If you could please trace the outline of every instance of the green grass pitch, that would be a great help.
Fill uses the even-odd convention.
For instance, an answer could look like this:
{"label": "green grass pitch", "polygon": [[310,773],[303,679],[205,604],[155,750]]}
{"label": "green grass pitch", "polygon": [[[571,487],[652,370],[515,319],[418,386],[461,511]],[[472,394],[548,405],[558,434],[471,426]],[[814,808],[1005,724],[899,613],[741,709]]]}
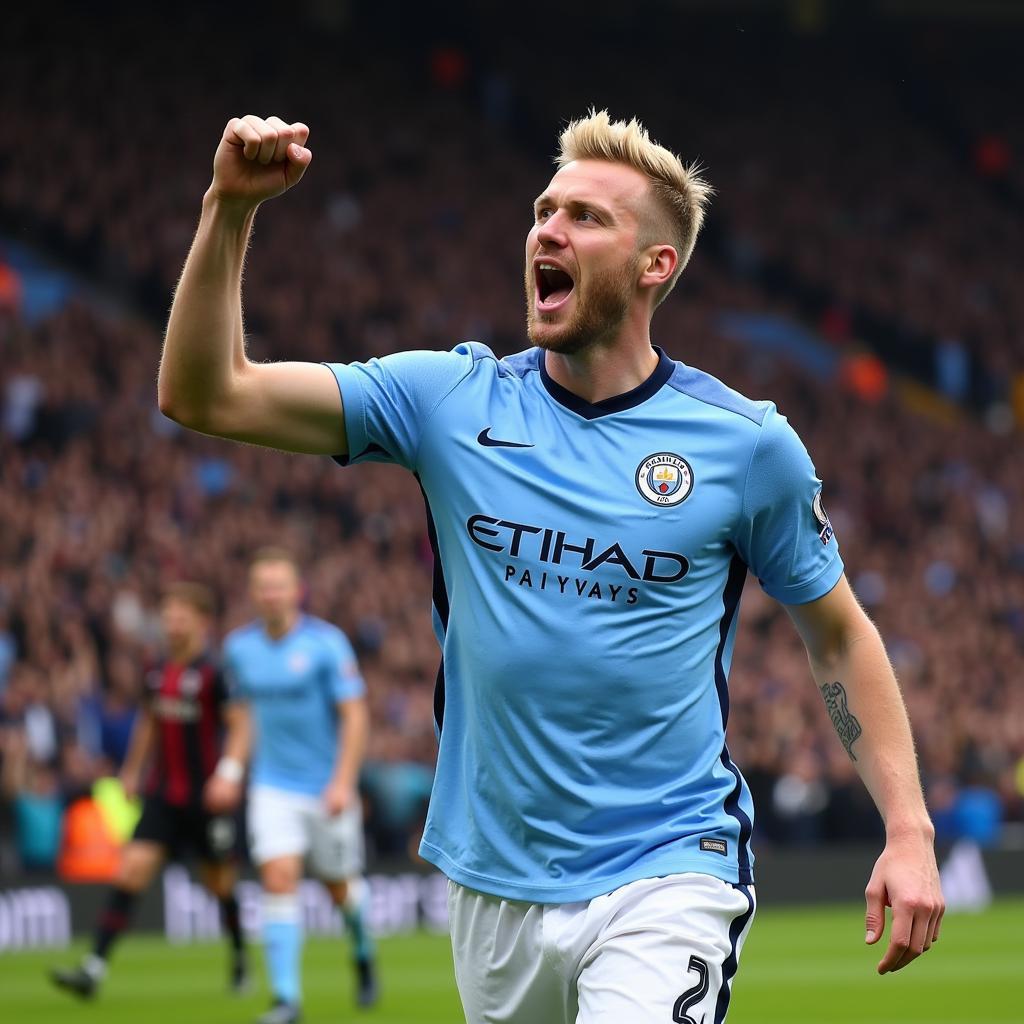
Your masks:
{"label": "green grass pitch", "polygon": [[[937,948],[904,971],[879,978],[873,970],[880,953],[862,943],[862,911],[857,906],[802,910],[761,908],[744,952],[728,1024],[1022,1024],[1024,1020],[1024,901],[1003,901],[984,914],[947,916]],[[70,953],[37,952],[0,955],[0,1021],[33,1024],[249,1024],[267,1004],[261,976],[254,993],[241,998],[224,995],[224,955],[219,945],[173,947],[156,938],[128,936],[120,947],[103,994],[93,1003],[79,1004],[51,989],[43,974],[49,963],[70,963],[81,947]],[[352,978],[342,940],[308,942],[304,960],[306,1024],[322,1024],[361,1019],[370,1024],[462,1024],[446,936],[421,934],[384,940],[379,943],[383,996],[376,1010],[357,1012],[352,1005]]]}

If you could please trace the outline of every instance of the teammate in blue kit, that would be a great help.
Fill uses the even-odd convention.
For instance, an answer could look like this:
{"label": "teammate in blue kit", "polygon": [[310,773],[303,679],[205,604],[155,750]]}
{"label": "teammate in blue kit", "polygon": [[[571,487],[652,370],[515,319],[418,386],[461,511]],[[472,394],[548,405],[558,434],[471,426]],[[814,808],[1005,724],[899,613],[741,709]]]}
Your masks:
{"label": "teammate in blue kit", "polygon": [[306,126],[250,116],[227,123],[200,223],[171,311],[158,386],[162,410],[202,432],[294,451],[333,454],[342,464],[390,460],[415,472],[424,492],[435,553],[434,622],[443,657],[435,695],[438,766],[421,852],[447,875],[456,978],[468,1021],[595,1023],[724,1021],[740,952],[754,912],[751,799],[725,742],[729,672],[741,590],[749,568],[795,620],[831,718],[886,822],[887,840],[867,886],[867,942],[879,940],[892,905],[890,943],[877,969],[898,971],[937,939],[943,904],[907,716],[880,638],[850,592],[812,462],[796,434],[771,403],[751,401],[651,345],[650,322],[692,253],[710,190],[693,168],[651,141],[639,122],[613,122],[603,111],[574,122],[563,132],[557,171],[536,201],[526,245],[525,278],[530,349],[505,359],[472,342],[448,352],[406,352],[356,365],[254,364],[245,356],[240,306],[241,267],[256,206],[297,183],[311,160]]}
{"label": "teammate in blue kit", "polygon": [[[233,701],[250,712],[235,715],[235,729],[243,738],[234,747],[247,752],[251,736],[252,758],[249,800],[250,849],[264,888],[264,946],[274,1005],[260,1019],[261,1024],[289,1024],[300,1019],[301,910],[297,892],[305,857],[342,912],[354,942],[358,1004],[370,1007],[377,999],[372,942],[365,919],[366,887],[362,874],[364,861],[361,808],[357,793],[358,775],[366,744],[368,725],[363,683],[352,648],[339,628],[300,611],[301,586],[297,566],[287,551],[267,548],[255,555],[250,571],[250,591],[259,619],[230,633],[224,644],[224,668]],[[219,778],[210,798],[229,806],[237,799],[241,770],[235,780]]]}

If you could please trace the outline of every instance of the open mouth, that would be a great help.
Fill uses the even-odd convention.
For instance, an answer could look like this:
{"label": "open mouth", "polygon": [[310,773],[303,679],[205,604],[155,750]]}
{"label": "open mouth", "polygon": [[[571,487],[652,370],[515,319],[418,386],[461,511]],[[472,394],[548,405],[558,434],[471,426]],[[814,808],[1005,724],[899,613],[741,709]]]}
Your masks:
{"label": "open mouth", "polygon": [[542,261],[538,261],[535,265],[535,274],[537,290],[537,306],[541,311],[549,312],[558,308],[568,299],[574,288],[574,282],[570,274],[554,264]]}

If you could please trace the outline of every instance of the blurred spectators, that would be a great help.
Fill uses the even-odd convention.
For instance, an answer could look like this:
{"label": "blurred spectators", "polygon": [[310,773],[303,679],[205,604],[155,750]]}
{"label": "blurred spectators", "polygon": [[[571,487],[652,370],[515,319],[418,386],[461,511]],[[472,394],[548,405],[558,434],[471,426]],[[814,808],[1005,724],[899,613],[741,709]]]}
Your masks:
{"label": "blurred spectators", "polygon": [[[121,758],[143,663],[160,641],[155,616],[160,583],[178,576],[199,576],[217,586],[225,600],[224,629],[246,618],[245,561],[252,548],[269,541],[289,542],[308,564],[309,607],[344,627],[356,645],[367,676],[375,731],[372,758],[387,764],[430,765],[433,757],[432,688],[438,652],[429,627],[430,557],[416,485],[397,469],[375,465],[344,472],[325,459],[289,457],[154,428],[152,378],[141,367],[155,365],[158,335],[142,325],[108,321],[82,307],[73,307],[39,329],[30,347],[33,361],[51,362],[60,350],[80,393],[105,344],[122,354],[96,425],[58,442],[36,435],[0,449],[0,512],[6,524],[0,582],[9,604],[7,631],[18,649],[4,697],[6,719],[18,723],[38,762],[52,761],[61,742],[116,763]],[[925,771],[966,780],[979,762],[989,768],[1009,814],[1020,814],[1014,771],[1024,743],[1024,719],[1017,679],[1024,640],[1024,558],[1020,514],[1023,485],[1014,439],[990,435],[980,424],[932,422],[902,408],[892,395],[868,402],[808,378],[797,367],[758,357],[715,336],[711,313],[692,303],[665,307],[666,335],[694,339],[681,354],[754,394],[772,394],[802,434],[826,476],[826,501],[855,584],[886,637],[910,705]],[[844,839],[877,831],[877,819],[832,733],[797,639],[783,611],[751,585],[747,590],[732,680],[731,747],[759,792],[763,835],[781,842]],[[381,853],[398,848],[397,822],[413,822],[430,770],[374,767],[367,778]],[[230,468],[224,487],[202,487],[199,469],[214,454]],[[738,302],[728,285],[705,278],[706,294]],[[401,789],[395,808],[384,809],[379,795]],[[50,404],[55,417],[63,416],[63,402]]]}
{"label": "blurred spectators", "polygon": [[22,290],[20,278],[13,268],[0,259],[0,315],[14,315],[20,312],[22,297]]}
{"label": "blurred spectators", "polygon": [[[315,161],[301,188],[260,211],[246,278],[246,318],[252,356],[347,360],[413,347],[448,348],[469,336],[506,353],[523,347],[522,242],[560,119],[606,96],[616,113],[638,111],[664,139],[707,161],[720,197],[693,264],[653,325],[656,342],[755,398],[772,397],[802,435],[825,479],[825,500],[855,587],[884,635],[902,682],[935,812],[980,805],[973,783],[983,776],[1003,818],[1024,819],[1020,764],[1024,763],[1024,461],[1005,419],[931,418],[907,406],[899,372],[914,372],[954,404],[1024,406],[1023,292],[1016,284],[1024,214],[991,188],[993,147],[959,161],[945,137],[917,118],[912,99],[843,47],[793,55],[794,41],[760,51],[742,39],[696,49],[686,75],[702,84],[700,101],[658,103],[628,59],[604,59],[595,40],[592,69],[561,85],[556,111],[546,81],[508,70],[530,67],[532,48],[509,35],[492,68],[475,68],[476,55],[445,43],[409,52],[295,27],[295,43],[271,63],[217,44],[216,12],[183,10],[175,26],[117,21],[74,7],[52,25],[47,48],[31,44],[37,15],[21,8],[5,22],[0,68],[7,131],[0,138],[0,221],[115,293],[119,301],[78,300],[31,328],[14,304],[0,302],[0,690],[4,790],[18,811],[19,856],[28,864],[43,851],[54,800],[78,795],[122,760],[144,666],[159,644],[159,588],[172,578],[201,578],[221,593],[224,630],[246,618],[245,562],[254,547],[273,542],[293,548],[307,567],[309,609],[347,630],[366,674],[375,733],[365,780],[373,842],[381,855],[400,854],[421,819],[434,753],[432,690],[438,654],[430,626],[431,556],[416,482],[391,466],[342,471],[329,461],[228,445],[181,431],[154,408],[161,322],[192,233],[216,141],[229,115],[274,110],[310,123]],[[785,611],[748,585],[731,682],[730,748],[752,782],[764,841],[841,841],[877,835],[879,819],[833,733]],[[839,358],[835,379],[724,339],[715,326],[719,311],[769,312],[817,326]],[[25,138],[36,152],[61,153],[61,160],[26,159]],[[1020,170],[1010,162],[997,175],[1011,185]]]}
{"label": "blurred spectators", "polygon": [[13,834],[16,853],[21,868],[26,871],[51,870],[55,867],[60,844],[63,803],[59,789],[59,778],[54,766],[34,760],[30,752],[26,731],[8,724],[0,729],[0,753],[3,759],[0,774],[0,790],[12,806],[14,823]]}
{"label": "blurred spectators", "polygon": [[0,701],[6,689],[9,674],[17,654],[17,646],[14,638],[9,629],[10,617],[5,608],[0,605]]}

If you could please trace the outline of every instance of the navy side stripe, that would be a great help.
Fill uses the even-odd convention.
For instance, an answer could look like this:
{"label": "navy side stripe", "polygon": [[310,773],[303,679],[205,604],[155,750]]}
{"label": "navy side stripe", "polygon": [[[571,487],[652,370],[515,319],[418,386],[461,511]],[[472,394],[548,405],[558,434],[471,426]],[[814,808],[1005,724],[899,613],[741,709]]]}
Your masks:
{"label": "navy side stripe", "polygon": [[724,767],[734,776],[735,784],[724,804],[724,810],[739,822],[738,849],[737,853],[739,881],[744,884],[753,884],[753,875],[750,860],[749,845],[752,833],[752,821],[739,804],[739,798],[742,791],[742,779],[739,771],[731,759],[727,745],[723,745],[721,760]]}
{"label": "navy side stripe", "polygon": [[435,686],[433,698],[433,710],[437,737],[439,741],[443,723],[445,704],[445,697],[446,691],[445,680],[444,657],[442,653],[435,680]]}
{"label": "navy side stripe", "polygon": [[750,921],[755,909],[754,898],[748,886],[743,884],[736,886],[746,897],[748,904],[747,910],[738,915],[733,921],[730,927],[730,953],[722,966],[722,984],[719,992],[715,1010],[714,1024],[723,1024],[728,1011],[731,995],[731,986],[738,967],[738,947],[739,939]]}
{"label": "navy side stripe", "polygon": [[[436,529],[428,498],[417,474],[416,479],[420,487],[425,509],[428,537],[434,558],[433,575],[432,600],[445,632],[447,632],[450,608],[447,590],[439,548]],[[433,703],[434,709],[435,726],[439,736],[442,729],[445,703],[445,686],[444,659],[442,653],[436,677]]]}
{"label": "navy side stripe", "polygon": [[[731,562],[726,585],[723,592],[723,614],[720,624],[720,638],[715,661],[715,681],[721,709],[723,733],[727,726],[729,711],[728,682],[724,666],[724,655],[728,638],[738,607],[747,572],[747,566],[737,554]],[[723,743],[720,762],[734,777],[735,783],[724,803],[724,811],[739,822],[738,848],[737,852],[739,881],[744,884],[751,884],[753,880],[749,850],[749,844],[752,833],[752,821],[742,808],[739,801],[743,786],[742,779],[729,754],[727,744]]]}
{"label": "navy side stripe", "polygon": [[738,554],[732,559],[723,593],[723,614],[720,623],[720,641],[716,652],[715,667],[715,680],[721,709],[723,730],[727,727],[729,713],[729,703],[728,682],[724,667],[724,655],[728,637],[739,603],[747,573],[747,566]]}

